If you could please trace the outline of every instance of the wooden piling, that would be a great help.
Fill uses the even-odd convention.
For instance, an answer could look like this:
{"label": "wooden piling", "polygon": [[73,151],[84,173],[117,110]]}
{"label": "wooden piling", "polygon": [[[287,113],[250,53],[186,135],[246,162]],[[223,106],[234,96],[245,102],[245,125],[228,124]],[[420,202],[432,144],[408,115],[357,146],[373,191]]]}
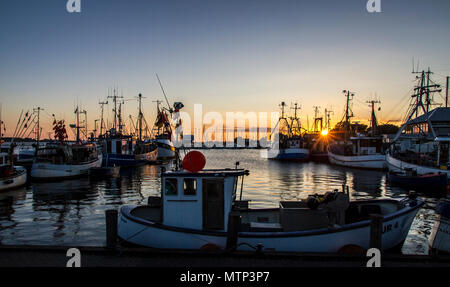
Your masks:
{"label": "wooden piling", "polygon": [[228,221],[227,240],[226,245],[226,249],[230,251],[237,249],[238,233],[240,228],[241,222],[241,217],[239,213],[231,212],[229,214]]}
{"label": "wooden piling", "polygon": [[376,248],[380,250],[381,252],[382,242],[383,221],[384,216],[380,214],[371,214],[370,217],[371,221],[370,226],[370,248]]}
{"label": "wooden piling", "polygon": [[106,242],[107,248],[114,248],[116,247],[117,239],[117,229],[118,211],[113,209],[109,210],[105,210],[106,225]]}

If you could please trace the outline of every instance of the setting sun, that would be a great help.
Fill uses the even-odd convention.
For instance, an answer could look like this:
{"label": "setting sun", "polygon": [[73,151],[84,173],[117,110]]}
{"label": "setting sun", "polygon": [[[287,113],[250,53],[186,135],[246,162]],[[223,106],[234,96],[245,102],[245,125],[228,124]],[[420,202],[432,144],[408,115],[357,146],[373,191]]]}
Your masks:
{"label": "setting sun", "polygon": [[322,136],[326,136],[328,133],[328,129],[324,130],[321,132],[321,134]]}

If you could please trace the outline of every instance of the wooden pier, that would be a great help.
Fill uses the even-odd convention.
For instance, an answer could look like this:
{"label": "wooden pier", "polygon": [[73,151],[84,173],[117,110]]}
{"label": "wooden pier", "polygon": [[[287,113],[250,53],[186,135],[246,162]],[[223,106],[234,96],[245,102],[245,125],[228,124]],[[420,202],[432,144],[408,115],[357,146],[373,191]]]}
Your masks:
{"label": "wooden pier", "polygon": [[[259,267],[263,268],[280,267],[294,268],[299,267],[366,267],[367,262],[370,258],[363,255],[335,254],[313,253],[233,252],[229,253],[220,251],[202,251],[158,250],[143,248],[117,247],[113,249],[105,247],[49,246],[22,246],[0,245],[0,267],[66,267],[67,263],[71,257],[66,255],[69,248],[77,248],[80,252],[80,267],[176,267],[181,268],[188,267],[199,267],[218,268],[231,267],[240,268]],[[450,255],[445,255],[436,256],[426,255],[382,254],[381,259],[381,267],[450,267]]]}

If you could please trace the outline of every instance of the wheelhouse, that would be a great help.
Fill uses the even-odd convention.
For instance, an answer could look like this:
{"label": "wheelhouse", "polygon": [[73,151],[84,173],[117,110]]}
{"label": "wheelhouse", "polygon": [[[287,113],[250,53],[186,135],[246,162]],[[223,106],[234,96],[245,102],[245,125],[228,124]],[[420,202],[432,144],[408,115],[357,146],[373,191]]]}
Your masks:
{"label": "wheelhouse", "polygon": [[98,159],[98,155],[97,146],[94,144],[86,144],[80,145],[76,144],[70,145],[52,145],[50,144],[45,147],[38,149],[36,153],[36,162],[46,162],[54,164],[77,164],[90,162]]}
{"label": "wheelhouse", "polygon": [[248,174],[248,170],[238,169],[226,169],[224,170],[205,170],[195,173],[188,173],[181,171],[164,172],[162,175],[162,183],[161,198],[162,202],[161,217],[161,224],[169,226],[202,230],[209,230],[226,231],[228,223],[228,215],[232,209],[233,202],[235,202],[238,190],[238,184],[239,178]]}

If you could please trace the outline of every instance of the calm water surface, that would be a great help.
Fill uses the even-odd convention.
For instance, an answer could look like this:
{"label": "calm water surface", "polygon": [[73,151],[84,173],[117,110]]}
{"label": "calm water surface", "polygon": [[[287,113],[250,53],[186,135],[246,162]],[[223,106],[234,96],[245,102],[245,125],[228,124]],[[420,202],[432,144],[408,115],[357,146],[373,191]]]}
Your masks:
{"label": "calm water surface", "polygon": [[[49,183],[29,183],[26,187],[0,194],[0,244],[80,245],[93,246],[105,245],[105,210],[118,207],[123,204],[136,204],[145,203],[149,195],[160,195],[160,166],[147,166],[122,170],[119,178],[95,179],[87,178]],[[349,186],[352,199],[386,198],[404,196],[408,191],[397,187],[391,187],[386,181],[386,174],[382,172],[367,171],[343,168],[319,163],[289,163],[273,161],[262,158],[259,150],[203,150],[207,160],[207,168],[233,168],[236,161],[240,161],[240,167],[250,169],[250,175],[245,178],[242,198],[250,200],[251,207],[278,207],[279,200],[297,200],[306,198],[309,194],[322,193],[342,188],[342,183]],[[427,202],[417,215],[401,252],[407,254],[428,254],[428,240],[434,221],[434,208],[438,198],[419,194]],[[3,199],[13,196],[13,202]]]}

